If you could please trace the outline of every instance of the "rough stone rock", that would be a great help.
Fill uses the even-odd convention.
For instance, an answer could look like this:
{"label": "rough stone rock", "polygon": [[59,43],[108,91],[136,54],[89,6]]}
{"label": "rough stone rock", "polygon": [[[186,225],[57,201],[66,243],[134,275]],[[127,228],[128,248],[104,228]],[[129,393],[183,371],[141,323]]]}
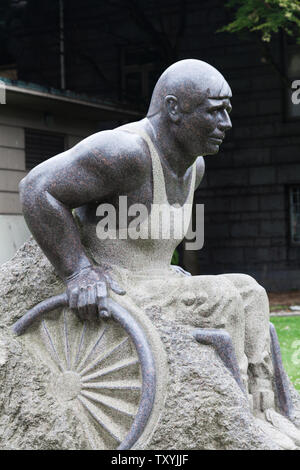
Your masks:
{"label": "rough stone rock", "polygon": [[66,411],[55,398],[48,392],[47,385],[50,373],[48,369],[33,358],[28,353],[6,328],[2,328],[0,334],[0,402],[1,406],[0,413],[0,449],[86,449],[90,447],[84,435],[81,425],[76,416],[68,415]]}
{"label": "rough stone rock", "polygon": [[160,422],[147,446],[150,449],[210,449],[214,450],[227,449],[278,449],[276,445],[264,435],[256,425],[248,406],[247,400],[243,395],[231,374],[225,369],[223,364],[212,347],[201,345],[191,341],[191,331],[187,328],[160,321],[159,313],[148,311],[148,315],[152,318],[160,332],[162,340],[167,352],[170,378],[165,406]]}
{"label": "rough stone rock", "polygon": [[[30,308],[44,299],[62,292],[63,285],[54,272],[52,267],[33,240],[29,240],[17,253],[13,259],[1,266],[0,273],[0,449],[89,449],[91,445],[86,432],[77,416],[71,413],[70,409],[62,404],[48,386],[53,372],[24,346],[23,342],[12,334],[9,327]],[[191,329],[186,325],[175,324],[170,320],[161,317],[159,309],[149,308],[145,312],[158,331],[167,354],[169,373],[166,398],[159,420],[153,428],[151,436],[138,441],[136,448],[159,449],[278,449],[277,445],[266,436],[257,426],[249,409],[247,401],[233,378],[211,347],[200,345],[191,339]],[[291,385],[296,412],[300,417],[300,397]]]}
{"label": "rough stone rock", "polygon": [[32,240],[21,248],[13,259],[1,266],[0,277],[0,402],[0,449],[86,449],[90,447],[83,433],[81,425],[76,416],[70,415],[48,390],[48,384],[51,371],[24,348],[21,343],[10,331],[9,326],[21,316],[36,303],[58,291],[62,288],[49,263]]}

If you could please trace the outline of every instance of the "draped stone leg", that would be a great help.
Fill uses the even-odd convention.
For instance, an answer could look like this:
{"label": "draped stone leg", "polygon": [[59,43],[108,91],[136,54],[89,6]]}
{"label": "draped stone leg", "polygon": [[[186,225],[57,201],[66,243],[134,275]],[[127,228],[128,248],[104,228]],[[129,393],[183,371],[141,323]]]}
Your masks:
{"label": "draped stone leg", "polygon": [[245,319],[245,352],[248,362],[248,369],[249,391],[253,400],[253,409],[255,414],[259,415],[268,408],[274,408],[274,393],[272,389],[273,373],[273,369],[270,345],[269,322],[269,301],[265,289],[261,286],[250,276],[243,274],[233,274],[221,275],[233,284],[238,291],[243,301],[243,308]]}

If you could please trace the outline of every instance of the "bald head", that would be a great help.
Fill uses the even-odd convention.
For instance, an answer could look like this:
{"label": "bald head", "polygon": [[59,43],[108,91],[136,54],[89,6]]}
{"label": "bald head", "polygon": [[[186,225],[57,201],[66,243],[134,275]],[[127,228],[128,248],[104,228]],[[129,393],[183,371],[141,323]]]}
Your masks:
{"label": "bald head", "polygon": [[220,72],[210,65],[202,61],[194,59],[187,59],[175,63],[166,69],[159,79],[154,89],[147,116],[150,117],[160,112],[166,96],[171,95],[177,98],[182,112],[191,112],[196,105],[201,103],[204,98],[230,98],[232,94],[229,86]]}

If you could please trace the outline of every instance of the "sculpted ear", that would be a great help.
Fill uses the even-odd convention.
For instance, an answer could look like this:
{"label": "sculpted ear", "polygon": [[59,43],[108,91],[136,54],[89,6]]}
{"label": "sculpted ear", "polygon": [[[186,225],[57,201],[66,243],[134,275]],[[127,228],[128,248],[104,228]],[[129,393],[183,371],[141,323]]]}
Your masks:
{"label": "sculpted ear", "polygon": [[173,122],[178,122],[180,119],[180,115],[177,97],[172,95],[167,95],[165,98],[165,105],[169,116]]}

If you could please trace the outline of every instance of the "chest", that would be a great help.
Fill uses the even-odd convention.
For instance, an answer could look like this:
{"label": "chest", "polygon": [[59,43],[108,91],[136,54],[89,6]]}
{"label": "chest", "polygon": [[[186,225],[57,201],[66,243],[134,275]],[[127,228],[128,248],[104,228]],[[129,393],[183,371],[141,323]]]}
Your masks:
{"label": "chest", "polygon": [[[97,224],[99,217],[96,216],[97,208],[100,204],[107,204],[111,206],[116,215],[117,225],[119,227],[120,214],[126,214],[126,219],[128,223],[135,217],[138,209],[138,205],[141,205],[147,209],[149,215],[151,211],[151,206],[153,203],[158,191],[162,193],[164,202],[172,206],[176,205],[183,206],[186,202],[190,192],[192,181],[192,167],[189,168],[184,177],[180,178],[176,177],[168,168],[162,166],[163,174],[163,178],[157,178],[151,166],[145,176],[144,182],[137,188],[129,192],[123,191],[104,201],[100,201],[90,203],[76,210],[78,216],[83,223],[88,221],[91,224]],[[130,215],[131,209],[135,215]]]}
{"label": "chest", "polygon": [[[156,188],[164,194],[165,194],[167,200],[165,202],[171,205],[177,205],[184,206],[190,192],[192,180],[192,168],[189,168],[186,174],[181,178],[179,178],[166,168],[163,167],[163,171],[164,181],[156,182]],[[131,204],[142,203],[149,209],[154,201],[155,191],[153,177],[153,172],[151,171],[148,176],[143,185],[135,190],[127,194],[128,203]],[[118,202],[116,197],[114,203]]]}

